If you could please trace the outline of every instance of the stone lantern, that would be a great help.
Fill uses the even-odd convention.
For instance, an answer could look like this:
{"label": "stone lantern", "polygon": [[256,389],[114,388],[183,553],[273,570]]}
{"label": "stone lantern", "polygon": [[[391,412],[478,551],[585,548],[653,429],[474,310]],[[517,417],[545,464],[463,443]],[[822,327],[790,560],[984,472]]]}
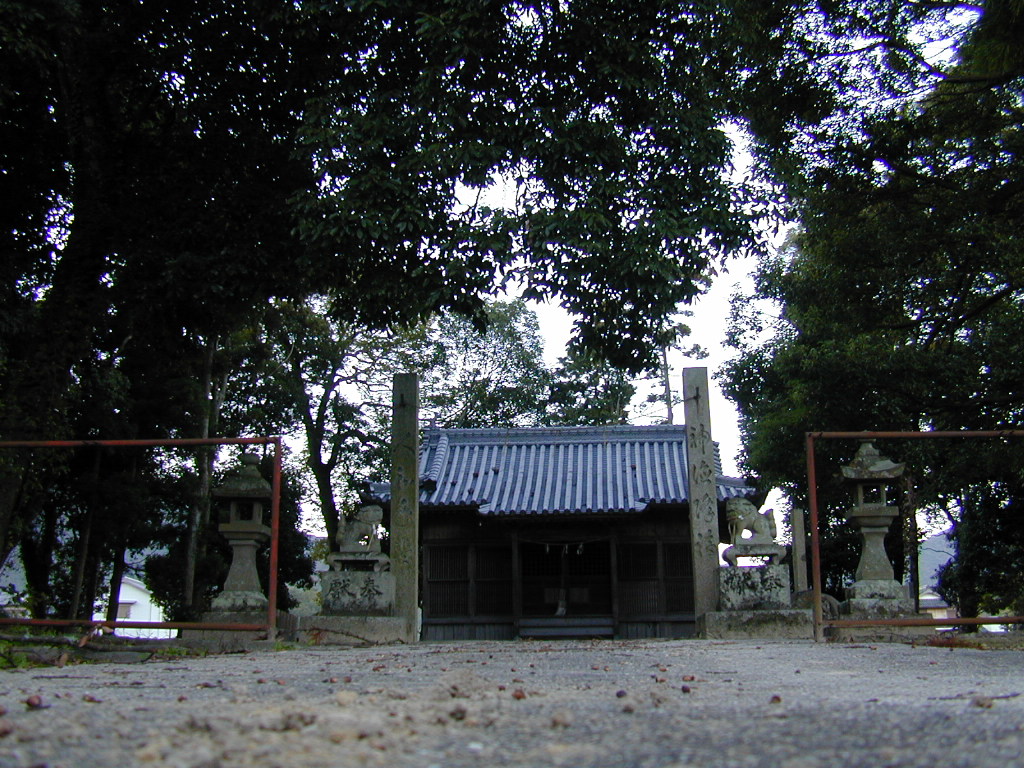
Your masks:
{"label": "stone lantern", "polygon": [[884,539],[899,510],[887,500],[887,487],[904,472],[904,464],[898,464],[881,455],[870,440],[863,440],[852,462],[842,468],[843,478],[855,484],[855,503],[845,518],[860,532],[862,546],[860,558],[855,574],[856,581],[847,591],[847,600],[843,607],[845,613],[893,616],[913,612],[913,601],[908,598],[902,585],[895,581],[893,569],[884,548]]}
{"label": "stone lantern", "polygon": [[213,497],[218,500],[222,513],[219,531],[228,541],[232,549],[232,562],[222,591],[213,601],[213,608],[219,612],[267,611],[268,601],[261,588],[256,565],[256,553],[261,544],[269,540],[272,531],[263,522],[264,507],[272,498],[272,487],[261,475],[258,468],[260,456],[246,452],[240,458],[241,466],[229,474],[223,483],[212,491]]}

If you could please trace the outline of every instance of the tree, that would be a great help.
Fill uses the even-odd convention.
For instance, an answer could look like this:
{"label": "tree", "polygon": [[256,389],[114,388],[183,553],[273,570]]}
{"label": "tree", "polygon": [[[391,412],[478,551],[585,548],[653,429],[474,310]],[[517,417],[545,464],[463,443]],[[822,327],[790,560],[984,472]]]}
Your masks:
{"label": "tree", "polygon": [[521,299],[510,301],[496,301],[486,304],[484,328],[475,327],[470,321],[452,316],[438,319],[429,340],[430,356],[423,373],[421,405],[426,415],[446,427],[534,426],[541,422],[544,409],[549,375],[542,358],[542,346],[536,314]]}
{"label": "tree", "polygon": [[271,431],[299,435],[306,446],[300,460],[313,481],[312,501],[319,509],[329,542],[334,542],[346,502],[350,507],[357,488],[383,459],[391,380],[394,371],[419,369],[427,355],[425,327],[391,331],[360,328],[332,319],[322,310],[323,296],[301,301],[274,301],[263,316],[260,341],[261,351],[238,379],[238,390],[230,406],[229,420],[251,425],[254,412],[263,412]]}
{"label": "tree", "polygon": [[618,368],[596,360],[585,352],[571,349],[566,356],[559,359],[557,367],[551,372],[547,409],[544,415],[544,423],[551,425],[568,426],[583,426],[627,423],[630,403],[636,389],[629,377]]}
{"label": "tree", "polygon": [[[499,277],[518,276],[535,296],[559,296],[580,319],[578,340],[634,368],[642,366],[657,319],[700,292],[712,260],[752,239],[741,189],[720,173],[729,163],[730,145],[721,123],[739,109],[739,75],[768,62],[767,50],[745,51],[744,41],[786,19],[730,14],[727,8],[637,3],[613,6],[492,3],[467,12],[459,2],[268,6],[227,2],[184,8],[115,3],[8,3],[0,20],[12,79],[4,91],[5,179],[15,199],[4,236],[12,252],[12,304],[35,316],[5,348],[9,358],[5,386],[9,418],[4,433],[53,434],[61,425],[37,423],[16,403],[44,396],[59,405],[72,364],[89,354],[92,331],[109,321],[110,297],[122,292],[160,302],[189,328],[223,332],[228,317],[263,298],[332,288],[339,317],[373,327],[447,308],[475,314]],[[517,187],[515,206],[463,205],[467,190],[485,191],[503,178]]]}
{"label": "tree", "polygon": [[[267,301],[325,294],[334,320],[363,329],[415,324],[440,311],[483,319],[485,298],[515,280],[530,298],[556,298],[577,317],[575,344],[635,372],[653,360],[667,317],[702,291],[719,261],[757,241],[754,225],[775,200],[729,174],[732,148],[726,123],[745,117],[767,138],[812,102],[800,57],[776,65],[795,42],[818,34],[798,3],[749,10],[745,4],[630,1],[614,3],[490,2],[467,7],[461,2],[260,3],[219,0],[199,4],[13,0],[0,7],[0,196],[13,202],[0,213],[4,302],[0,330],[0,436],[26,438],[72,436],[77,378],[97,360],[133,360],[141,376],[169,368],[144,356],[181,353],[194,384],[173,397],[180,418],[137,419],[152,435],[200,435],[210,424],[209,352],[249,326]],[[39,509],[22,504],[33,468],[14,462],[0,467],[0,556]]]}
{"label": "tree", "polygon": [[[723,376],[727,391],[742,408],[748,467],[768,484],[782,486],[798,505],[803,497],[802,432],[810,430],[909,429],[994,429],[1019,427],[1022,415],[1020,338],[1024,325],[1024,259],[1018,231],[1024,204],[1024,181],[1019,163],[1024,99],[1024,54],[1005,44],[1007,30],[1018,31],[1022,20],[1006,3],[985,3],[952,30],[957,56],[939,67],[916,55],[912,67],[875,81],[872,88],[888,97],[863,113],[821,124],[803,155],[788,160],[804,177],[787,177],[800,227],[779,256],[762,261],[755,295],[774,304],[778,320],[770,328],[742,298],[737,305],[733,340],[740,354]],[[917,469],[916,497],[939,514],[952,509],[963,562],[984,560],[967,552],[986,538],[972,523],[1012,513],[1015,503],[1004,494],[1019,485],[1016,462],[993,462],[990,448],[970,444],[971,461],[963,460],[964,446],[912,447],[892,443],[885,452]],[[844,503],[822,470],[824,502],[833,522]],[[870,46],[879,51],[891,45],[892,37],[879,36]],[[826,450],[821,466],[834,466],[843,458]],[[967,596],[961,610],[977,610],[978,598]],[[843,566],[834,571],[833,585],[841,583]]]}
{"label": "tree", "polygon": [[[13,74],[0,91],[3,132],[3,197],[13,201],[2,234],[10,312],[0,342],[1,435],[25,439],[70,435],[76,370],[110,349],[105,338],[112,327],[129,328],[113,347],[118,356],[152,348],[153,339],[167,340],[169,329],[212,335],[267,290],[267,271],[293,247],[286,196],[311,178],[309,168],[291,157],[288,142],[301,112],[305,75],[288,66],[289,50],[279,44],[283,38],[295,43],[293,26],[282,20],[279,40],[264,33],[270,17],[235,3],[185,8],[121,3],[6,3],[0,18],[0,38],[16,42],[2,51],[4,70]],[[23,508],[15,507],[14,496],[27,468],[11,465],[0,479],[0,552],[6,554]],[[290,272],[275,276],[276,290],[288,290]],[[144,322],[156,305],[162,309],[154,326]],[[227,254],[245,254],[245,264]]]}
{"label": "tree", "polygon": [[[750,223],[763,209],[724,173],[732,150],[723,123],[744,109],[746,76],[767,67],[782,43],[775,35],[791,26],[796,7],[772,14],[736,14],[723,5],[636,2],[614,4],[493,3],[471,10],[450,2],[399,10],[386,3],[349,8],[345,21],[367,55],[348,57],[348,74],[314,101],[303,137],[322,175],[320,184],[301,200],[301,232],[311,266],[334,263],[343,254],[350,265],[342,291],[357,319],[372,324],[415,308],[479,310],[477,295],[491,292],[496,277],[518,279],[528,298],[556,298],[577,317],[576,342],[637,372],[653,360],[659,329],[680,303],[699,295],[717,258],[750,242]],[[500,179],[515,202],[498,207],[488,193]],[[353,79],[370,89],[353,99]],[[459,200],[477,193],[472,206]]]}

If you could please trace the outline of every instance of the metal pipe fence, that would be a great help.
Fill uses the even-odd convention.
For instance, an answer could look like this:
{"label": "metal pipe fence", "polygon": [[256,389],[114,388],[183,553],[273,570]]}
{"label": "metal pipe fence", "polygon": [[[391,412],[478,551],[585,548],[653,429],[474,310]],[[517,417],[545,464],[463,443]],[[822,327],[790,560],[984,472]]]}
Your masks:
{"label": "metal pipe fence", "polygon": [[119,620],[1,618],[0,625],[13,625],[55,627],[85,626],[97,628],[189,629],[223,631],[266,631],[269,639],[274,637],[277,627],[277,598],[279,558],[280,506],[282,471],[282,441],[280,435],[263,437],[231,438],[130,439],[106,440],[0,441],[0,449],[25,448],[128,447],[193,447],[231,445],[271,445],[273,449],[273,463],[271,499],[271,531],[268,579],[268,606],[265,623],[187,622],[150,622]]}
{"label": "metal pipe fence", "polygon": [[806,432],[806,456],[808,479],[808,508],[811,539],[812,573],[812,600],[814,635],[816,641],[823,641],[825,627],[860,627],[883,626],[928,627],[993,624],[1024,624],[1024,616],[992,616],[940,619],[916,617],[882,619],[824,619],[822,604],[822,579],[815,446],[816,440],[843,439],[865,440],[872,439],[897,439],[915,440],[919,439],[1010,438],[1024,438],[1024,430],[997,430],[993,431],[918,431]]}

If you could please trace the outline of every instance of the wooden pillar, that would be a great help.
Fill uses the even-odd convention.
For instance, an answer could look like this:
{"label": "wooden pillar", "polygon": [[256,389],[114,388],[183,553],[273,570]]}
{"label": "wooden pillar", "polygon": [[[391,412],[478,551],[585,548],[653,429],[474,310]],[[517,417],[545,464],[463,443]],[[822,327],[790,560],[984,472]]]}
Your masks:
{"label": "wooden pillar", "polygon": [[523,611],[522,588],[522,575],[520,541],[520,534],[516,531],[511,534],[512,557],[513,601],[513,627],[514,637],[519,637],[519,629]]}
{"label": "wooden pillar", "polygon": [[609,530],[608,537],[610,550],[609,554],[610,572],[611,604],[614,636],[619,638],[619,598],[618,565],[619,534],[617,528],[613,528]]}
{"label": "wooden pillar", "polygon": [[688,494],[694,594],[694,613],[699,617],[718,608],[719,531],[714,446],[711,432],[708,378],[706,368],[686,368],[683,373],[684,406],[686,433]]}
{"label": "wooden pillar", "polygon": [[393,381],[393,410],[391,452],[391,528],[390,533],[392,570],[395,580],[395,616],[405,619],[405,634],[408,641],[418,640],[419,624],[419,443],[418,419],[419,401],[418,378],[415,373],[395,374]]}

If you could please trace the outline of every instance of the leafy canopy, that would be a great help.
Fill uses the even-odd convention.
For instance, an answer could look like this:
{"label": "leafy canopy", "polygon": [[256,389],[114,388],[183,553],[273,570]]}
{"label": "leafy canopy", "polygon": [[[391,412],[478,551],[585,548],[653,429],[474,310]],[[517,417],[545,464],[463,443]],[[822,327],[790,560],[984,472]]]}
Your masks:
{"label": "leafy canopy", "polygon": [[[726,390],[741,408],[749,469],[802,504],[805,484],[802,432],[812,430],[1019,429],[1024,406],[1020,390],[1024,309],[1024,255],[1018,228],[1024,212],[1024,177],[1020,157],[1024,144],[1024,52],[1007,43],[1024,29],[1019,3],[991,2],[970,9],[930,3],[872,19],[855,51],[851,40],[833,40],[820,54],[820,73],[844,84],[847,73],[873,74],[862,87],[836,92],[847,106],[825,119],[789,124],[789,151],[772,159],[783,172],[799,227],[779,254],[760,264],[755,296],[738,300],[733,339],[739,354],[723,375]],[[894,458],[907,460],[917,473],[916,502],[937,511],[957,509],[954,520],[965,541],[981,542],[985,535],[967,535],[971,506],[1008,516],[1018,501],[1007,501],[1007,489],[1019,488],[1015,462],[990,462],[987,457],[1006,448],[971,445],[924,450],[896,444],[884,448]],[[942,36],[952,48],[946,59],[929,58],[925,45]],[[826,481],[825,502],[836,516],[848,501]],[[772,311],[759,317],[752,301],[769,301]]]}

